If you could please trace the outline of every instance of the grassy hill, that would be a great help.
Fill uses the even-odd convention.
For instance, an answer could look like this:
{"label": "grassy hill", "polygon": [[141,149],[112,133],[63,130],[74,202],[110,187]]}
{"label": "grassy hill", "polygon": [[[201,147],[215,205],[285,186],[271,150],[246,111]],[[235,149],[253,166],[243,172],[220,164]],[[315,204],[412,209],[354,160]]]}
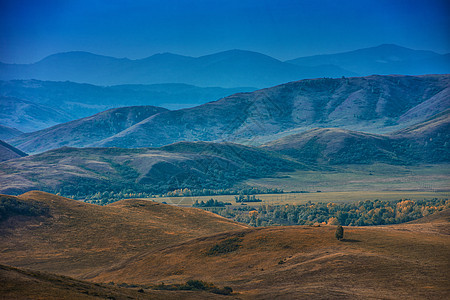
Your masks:
{"label": "grassy hill", "polygon": [[345,240],[337,241],[334,237],[335,226],[315,227],[289,227],[254,229],[233,233],[225,233],[201,239],[197,239],[139,257],[119,264],[92,280],[105,281],[116,278],[144,284],[148,282],[179,282],[189,278],[200,278],[204,280],[213,280],[233,287],[243,298],[254,299],[294,298],[337,299],[357,298],[414,299],[420,298],[439,299],[448,293],[448,260],[447,256],[450,246],[448,235],[437,232],[410,230],[410,224],[395,227],[345,228]]}
{"label": "grassy hill", "polygon": [[369,227],[346,227],[342,242],[334,238],[335,226],[305,226],[250,228],[197,209],[175,207],[146,201],[128,200],[100,207],[40,192],[31,192],[18,197],[2,196],[2,203],[16,201],[31,206],[48,207],[46,213],[34,215],[15,214],[0,223],[0,263],[34,270],[25,272],[1,266],[1,273],[9,272],[8,278],[18,278],[21,283],[25,277],[33,277],[30,289],[34,288],[36,280],[46,277],[47,295],[67,285],[71,286],[67,295],[72,295],[76,287],[86,284],[77,291],[94,291],[101,295],[112,292],[133,295],[133,291],[109,290],[102,284],[94,286],[53,275],[36,275],[36,271],[52,272],[98,283],[121,282],[140,287],[150,294],[148,287],[160,283],[182,283],[192,279],[213,282],[220,286],[231,286],[239,299],[273,299],[279,297],[287,298],[348,299],[378,298],[393,299],[442,299],[448,295],[448,254],[450,250],[448,210],[417,222],[391,226]]}
{"label": "grassy hill", "polygon": [[[182,188],[201,189],[220,189],[230,187],[244,179],[266,177],[282,171],[291,171],[298,168],[303,169],[304,165],[282,158],[278,154],[255,148],[233,144],[217,145],[213,143],[185,143],[162,148],[121,149],[117,148],[70,148],[66,147],[30,156],[17,160],[7,161],[0,164],[0,191],[4,193],[20,193],[35,189],[43,189],[51,192],[58,191],[65,195],[73,195],[78,197],[99,192],[110,191],[117,192],[126,191],[156,193],[160,193]],[[198,149],[196,151],[188,150],[188,148]]]}
{"label": "grassy hill", "polygon": [[353,164],[381,162],[391,164],[432,163],[450,162],[450,150],[448,142],[450,138],[450,110],[446,110],[423,122],[386,135],[373,134],[334,128],[317,128],[302,133],[290,135],[263,145],[262,148],[284,154],[303,162],[307,162],[315,164]]}
{"label": "grassy hill", "polygon": [[126,200],[102,207],[41,192],[33,191],[17,197],[0,195],[1,204],[0,241],[2,252],[0,263],[83,278],[94,276],[102,269],[107,268],[117,262],[150,250],[160,248],[194,238],[226,231],[243,229],[247,227],[205,211],[193,208],[181,208],[148,201]]}
{"label": "grassy hill", "polygon": [[57,148],[61,146],[88,146],[120,132],[156,114],[169,111],[163,108],[150,106],[130,106],[132,107],[115,108],[101,112],[92,116],[72,121],[35,132],[31,133],[27,133],[10,140],[14,144],[20,144],[22,149],[28,149],[34,152],[41,152],[48,149]]}

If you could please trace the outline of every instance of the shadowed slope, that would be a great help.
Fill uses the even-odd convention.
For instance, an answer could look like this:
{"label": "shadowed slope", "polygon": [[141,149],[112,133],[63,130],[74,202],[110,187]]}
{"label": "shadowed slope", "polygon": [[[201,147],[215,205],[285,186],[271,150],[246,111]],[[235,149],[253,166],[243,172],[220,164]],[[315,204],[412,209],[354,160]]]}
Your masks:
{"label": "shadowed slope", "polygon": [[[37,299],[56,300],[65,299],[69,300],[90,299],[114,299],[118,300],[133,299],[153,299],[157,300],[176,299],[211,299],[212,294],[200,291],[160,291],[145,289],[145,291],[138,292],[138,288],[121,288],[112,286],[108,284],[100,284],[77,280],[72,278],[39,271],[25,270],[7,266],[0,265],[0,291],[2,299]],[[214,294],[214,299],[230,299],[227,297]]]}
{"label": "shadowed slope", "polygon": [[0,141],[0,162],[5,161],[11,159],[23,157],[28,155],[27,154],[12,146],[5,142],[1,140]]}

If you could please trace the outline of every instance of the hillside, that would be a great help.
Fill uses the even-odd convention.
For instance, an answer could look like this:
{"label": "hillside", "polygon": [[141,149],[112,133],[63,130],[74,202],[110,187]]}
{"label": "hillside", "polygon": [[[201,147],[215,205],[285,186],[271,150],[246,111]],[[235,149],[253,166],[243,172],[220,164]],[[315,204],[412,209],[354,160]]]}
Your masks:
{"label": "hillside", "polygon": [[[108,109],[126,106],[137,106],[148,105],[162,107],[170,109],[177,109],[199,105],[207,102],[216,100],[235,93],[252,91],[256,88],[246,87],[229,88],[211,87],[207,88],[184,84],[173,84],[133,85],[133,84],[109,86],[97,86],[89,84],[83,84],[65,81],[16,80],[0,81],[0,95],[27,100],[36,104],[63,111],[73,117],[69,120],[86,117]],[[46,127],[39,127],[34,130],[44,129]],[[4,122],[0,118],[0,123]]]}
{"label": "hillside", "polygon": [[445,74],[450,72],[450,54],[441,55],[431,51],[415,50],[391,44],[384,44],[374,47],[334,54],[309,56],[310,57],[302,57],[287,61],[289,63],[304,67],[311,67],[329,64],[354,72],[362,76],[376,74],[380,75],[399,74],[410,75],[433,74]]}
{"label": "hillside", "polygon": [[317,128],[302,133],[290,135],[263,145],[262,148],[289,156],[303,162],[322,164],[347,164],[380,162],[391,164],[432,163],[450,162],[450,149],[448,143],[450,139],[450,110],[446,110],[423,122],[386,135],[370,134],[361,132],[332,128]]}
{"label": "hillside", "polygon": [[[94,286],[79,279],[96,283],[121,282],[145,288],[145,294],[166,295],[167,291],[152,291],[144,287],[148,285],[181,283],[194,279],[212,282],[220,286],[231,286],[239,299],[309,298],[326,299],[334,298],[443,299],[448,293],[448,254],[450,250],[448,231],[448,212],[443,212],[414,223],[375,227],[346,227],[342,242],[334,238],[335,226],[303,226],[250,228],[198,209],[177,207],[140,200],[124,200],[111,205],[100,207],[40,192],[31,192],[17,197],[0,196],[9,218],[0,222],[0,263],[14,266],[0,268],[2,274],[11,273],[0,279],[15,287],[26,279],[30,283],[25,291],[36,288],[36,282],[43,282],[48,294],[58,293],[64,287],[68,288],[67,295],[79,292],[112,293],[134,295],[132,291],[98,284]],[[73,277],[78,280],[39,272],[52,272]],[[16,267],[30,269],[34,271],[19,271]],[[12,209],[21,206],[21,211]]]}
{"label": "hillside", "polygon": [[[447,254],[450,249],[449,235],[417,231],[409,232],[407,225],[397,229],[386,227],[357,228],[349,227],[345,228],[345,240],[340,242],[334,238],[335,226],[315,227],[296,226],[290,227],[253,229],[234,233],[225,233],[202,239],[197,239],[158,251],[150,251],[144,255],[116,265],[92,280],[102,282],[119,278],[129,282],[145,283],[158,281],[168,283],[181,282],[186,278],[200,278],[229,285],[244,299],[304,298],[327,299],[354,299],[373,298],[396,299],[415,299],[420,298],[439,299],[448,293],[448,263]],[[208,254],[211,249],[217,249],[226,244],[236,244],[235,250],[227,253]]]}
{"label": "hillside", "polygon": [[5,161],[11,159],[23,157],[28,155],[27,154],[17,149],[5,142],[1,140],[0,141],[0,162]]}
{"label": "hillside", "polygon": [[352,76],[356,74],[335,66],[301,67],[255,52],[240,50],[230,50],[196,58],[168,53],[156,54],[146,58],[134,60],[108,57],[85,52],[76,52],[58,53],[47,57],[33,64],[22,65],[6,64],[0,64],[0,80],[23,79],[31,79],[61,81],[69,81],[102,85],[182,83],[207,87],[228,87],[251,86],[261,88],[304,78]]}
{"label": "hillside", "polygon": [[23,133],[23,132],[15,128],[8,127],[6,126],[0,125],[0,138],[1,140],[5,140],[13,138],[18,136]]}
{"label": "hillside", "polygon": [[[299,133],[315,127],[333,127],[375,133],[384,133],[400,129],[425,120],[430,117],[447,109],[449,105],[450,79],[449,75],[429,75],[416,77],[410,76],[376,76],[334,79],[318,79],[293,82],[249,93],[236,94],[222,99],[192,108],[159,113],[104,139],[94,142],[81,139],[75,144],[79,146],[120,147],[126,148],[163,146],[180,141],[228,141],[256,145],[265,143],[293,133]],[[65,134],[67,124],[63,124],[58,127],[32,133],[25,140],[22,136],[8,142],[27,153],[34,153],[56,148],[73,143],[73,137]],[[32,140],[42,141],[38,147]]]}
{"label": "hillside", "polygon": [[11,143],[20,144],[22,149],[33,149],[33,152],[41,152],[49,149],[58,148],[62,146],[88,146],[118,133],[156,114],[168,111],[167,109],[151,106],[137,106],[133,107],[127,107],[111,109],[92,116],[72,121],[45,129],[32,133],[27,133],[13,139]]}
{"label": "hillside", "polygon": [[[33,299],[62,300],[97,299],[101,298],[121,300],[136,299],[151,299],[155,300],[178,299],[211,299],[212,293],[197,291],[157,291],[147,289],[144,293],[138,292],[137,288],[130,288],[116,287],[109,284],[101,284],[78,280],[65,276],[58,275],[50,273],[20,269],[8,266],[0,265],[0,291],[2,299]],[[215,299],[229,299],[224,296],[214,294]]]}
{"label": "hillside", "polygon": [[243,179],[266,177],[281,171],[288,171],[305,168],[303,165],[283,158],[276,154],[259,149],[235,144],[227,144],[219,145],[211,143],[183,143],[162,148],[120,149],[116,148],[84,148],[80,149],[66,147],[10,161],[0,163],[0,192],[12,194],[20,193],[35,189],[39,189],[51,192],[60,192],[64,195],[73,195],[79,197],[104,191],[113,192],[130,191],[137,192],[160,193],[182,188],[203,189],[219,189],[231,187]]}
{"label": "hillside", "polygon": [[143,252],[161,248],[190,239],[221,232],[246,228],[246,225],[239,224],[205,211],[193,208],[181,208],[148,201],[132,200],[123,200],[107,206],[97,206],[37,191],[32,191],[17,197],[1,195],[0,200],[2,204],[0,228],[0,244],[1,252],[0,263],[82,278],[92,277],[103,269],[108,268],[116,262],[126,259]]}
{"label": "hillside", "polygon": [[11,127],[24,132],[29,132],[67,122],[75,118],[68,113],[67,113],[57,108],[52,108],[48,106],[40,104],[14,97],[0,96],[0,124],[7,127]]}

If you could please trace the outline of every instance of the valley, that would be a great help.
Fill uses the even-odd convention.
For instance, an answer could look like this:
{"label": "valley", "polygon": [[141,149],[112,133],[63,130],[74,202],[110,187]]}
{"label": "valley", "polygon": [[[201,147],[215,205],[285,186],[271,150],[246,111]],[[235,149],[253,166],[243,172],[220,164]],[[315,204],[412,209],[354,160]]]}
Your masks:
{"label": "valley", "polygon": [[[0,141],[0,194],[0,214],[0,294],[7,298],[84,299],[276,299],[306,298],[323,299],[441,299],[450,293],[448,288],[450,143],[449,75],[374,75],[365,77],[305,79],[255,91],[243,92],[237,88],[199,88],[181,84],[100,86],[33,80],[8,81],[0,84],[3,111],[0,133],[6,141]],[[151,98],[175,100],[185,92],[187,101],[196,97],[201,105],[173,110],[159,106],[139,105]],[[214,57],[202,58],[219,65],[241,56],[248,60],[249,53],[232,51]],[[212,102],[203,101],[196,96],[214,97],[228,92],[235,93]],[[337,224],[344,225],[344,239],[336,240],[335,233]],[[417,60],[442,59],[430,53],[420,53]],[[325,58],[350,64],[345,55]],[[81,53],[69,53],[83,60],[97,58]],[[294,68],[283,63],[271,61],[278,68]],[[97,97],[105,98],[101,107],[93,105]],[[190,61],[185,58],[165,55],[167,59]],[[302,63],[314,64],[314,58],[307,58]],[[45,62],[61,59],[59,54]]]}

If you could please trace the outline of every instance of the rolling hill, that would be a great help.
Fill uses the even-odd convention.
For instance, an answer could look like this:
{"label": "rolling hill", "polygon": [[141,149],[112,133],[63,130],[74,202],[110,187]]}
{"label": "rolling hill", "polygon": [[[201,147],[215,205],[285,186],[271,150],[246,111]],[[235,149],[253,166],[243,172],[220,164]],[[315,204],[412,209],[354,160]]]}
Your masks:
{"label": "rolling hill", "polygon": [[0,164],[0,193],[15,194],[37,189],[80,197],[106,191],[120,192],[125,191],[159,193],[182,188],[203,189],[221,189],[230,187],[242,180],[249,178],[257,178],[270,176],[278,172],[306,168],[302,164],[282,158],[278,154],[255,148],[234,144],[225,144],[203,143],[182,143],[161,148],[122,149],[118,148],[72,148],[66,147],[14,160],[6,161]]}
{"label": "rolling hill", "polygon": [[0,162],[5,161],[11,159],[23,157],[28,155],[5,142],[1,140],[0,141]]}
{"label": "rolling hill", "polygon": [[450,148],[448,142],[450,138],[450,110],[446,110],[423,122],[389,134],[382,135],[332,128],[317,128],[302,133],[290,135],[263,145],[262,148],[287,155],[301,161],[316,164],[345,164],[381,162],[391,164],[432,163],[450,162]]}
{"label": "rolling hill", "polygon": [[415,50],[391,44],[384,44],[379,46],[334,54],[309,56],[286,61],[302,67],[312,67],[327,64],[333,65],[356,73],[362,76],[375,74],[382,75],[397,74],[410,75],[433,74],[445,74],[450,72],[450,54],[442,55],[431,51]]}
{"label": "rolling hill", "polygon": [[[98,141],[80,139],[76,142],[76,146],[117,147],[133,148],[140,147],[153,147],[162,146],[181,141],[227,141],[257,145],[288,135],[317,127],[333,127],[375,133],[386,133],[423,121],[432,116],[443,111],[449,107],[450,77],[446,75],[428,75],[426,76],[375,76],[348,78],[303,80],[253,92],[236,94],[222,99],[192,108],[173,111],[167,111],[156,114],[115,134]],[[34,153],[56,148],[66,145],[74,145],[74,138],[79,134],[75,131],[71,134],[67,134],[67,127],[71,128],[73,123],[68,123],[9,140],[12,145],[28,153]],[[40,140],[40,145],[33,144],[32,140]]]}
{"label": "rolling hill", "polygon": [[[49,149],[64,146],[87,146],[114,135],[156,114],[168,111],[167,109],[150,106],[132,106],[130,107],[116,108],[105,111],[92,116],[76,120],[61,124],[39,131],[39,134],[33,133],[26,133],[14,139],[20,143],[24,149],[34,149],[36,153]],[[57,147],[51,146],[56,144]]]}
{"label": "rolling hill", "polygon": [[196,208],[181,208],[149,201],[131,200],[123,200],[107,206],[98,206],[37,191],[32,191],[17,197],[1,195],[0,199],[2,204],[0,228],[0,235],[2,254],[0,258],[2,264],[29,268],[41,271],[52,272],[78,278],[90,278],[102,269],[108,268],[114,263],[153,249],[163,248],[176,243],[207,235],[247,228],[246,225],[236,223],[211,213]]}
{"label": "rolling hill", "polygon": [[[132,291],[115,287],[107,288],[104,283],[115,281],[144,288],[144,295],[160,292],[146,288],[161,283],[168,285],[194,279],[233,287],[235,297],[242,299],[305,298],[326,299],[370,298],[401,299],[442,299],[448,295],[448,254],[450,250],[448,231],[448,210],[415,222],[389,226],[357,227],[346,227],[342,242],[334,238],[335,226],[302,226],[251,228],[235,223],[198,209],[174,207],[149,201],[127,200],[100,207],[40,192],[31,192],[17,197],[1,195],[2,204],[6,203],[8,218],[0,222],[0,246],[1,252],[0,263],[14,266],[0,268],[10,286],[18,286],[26,278],[30,283],[28,288],[36,287],[36,280],[43,282],[50,292],[58,293],[62,287],[67,288],[67,297],[78,292],[96,293],[100,295],[111,293],[134,295]],[[93,285],[78,280],[87,280],[97,284]],[[15,268],[26,268],[34,271],[22,271]],[[173,294],[182,297],[183,290]],[[13,208],[21,206],[19,213]],[[59,275],[72,276],[75,280]],[[42,272],[59,273],[54,275]],[[32,207],[41,207],[40,211]]]}

